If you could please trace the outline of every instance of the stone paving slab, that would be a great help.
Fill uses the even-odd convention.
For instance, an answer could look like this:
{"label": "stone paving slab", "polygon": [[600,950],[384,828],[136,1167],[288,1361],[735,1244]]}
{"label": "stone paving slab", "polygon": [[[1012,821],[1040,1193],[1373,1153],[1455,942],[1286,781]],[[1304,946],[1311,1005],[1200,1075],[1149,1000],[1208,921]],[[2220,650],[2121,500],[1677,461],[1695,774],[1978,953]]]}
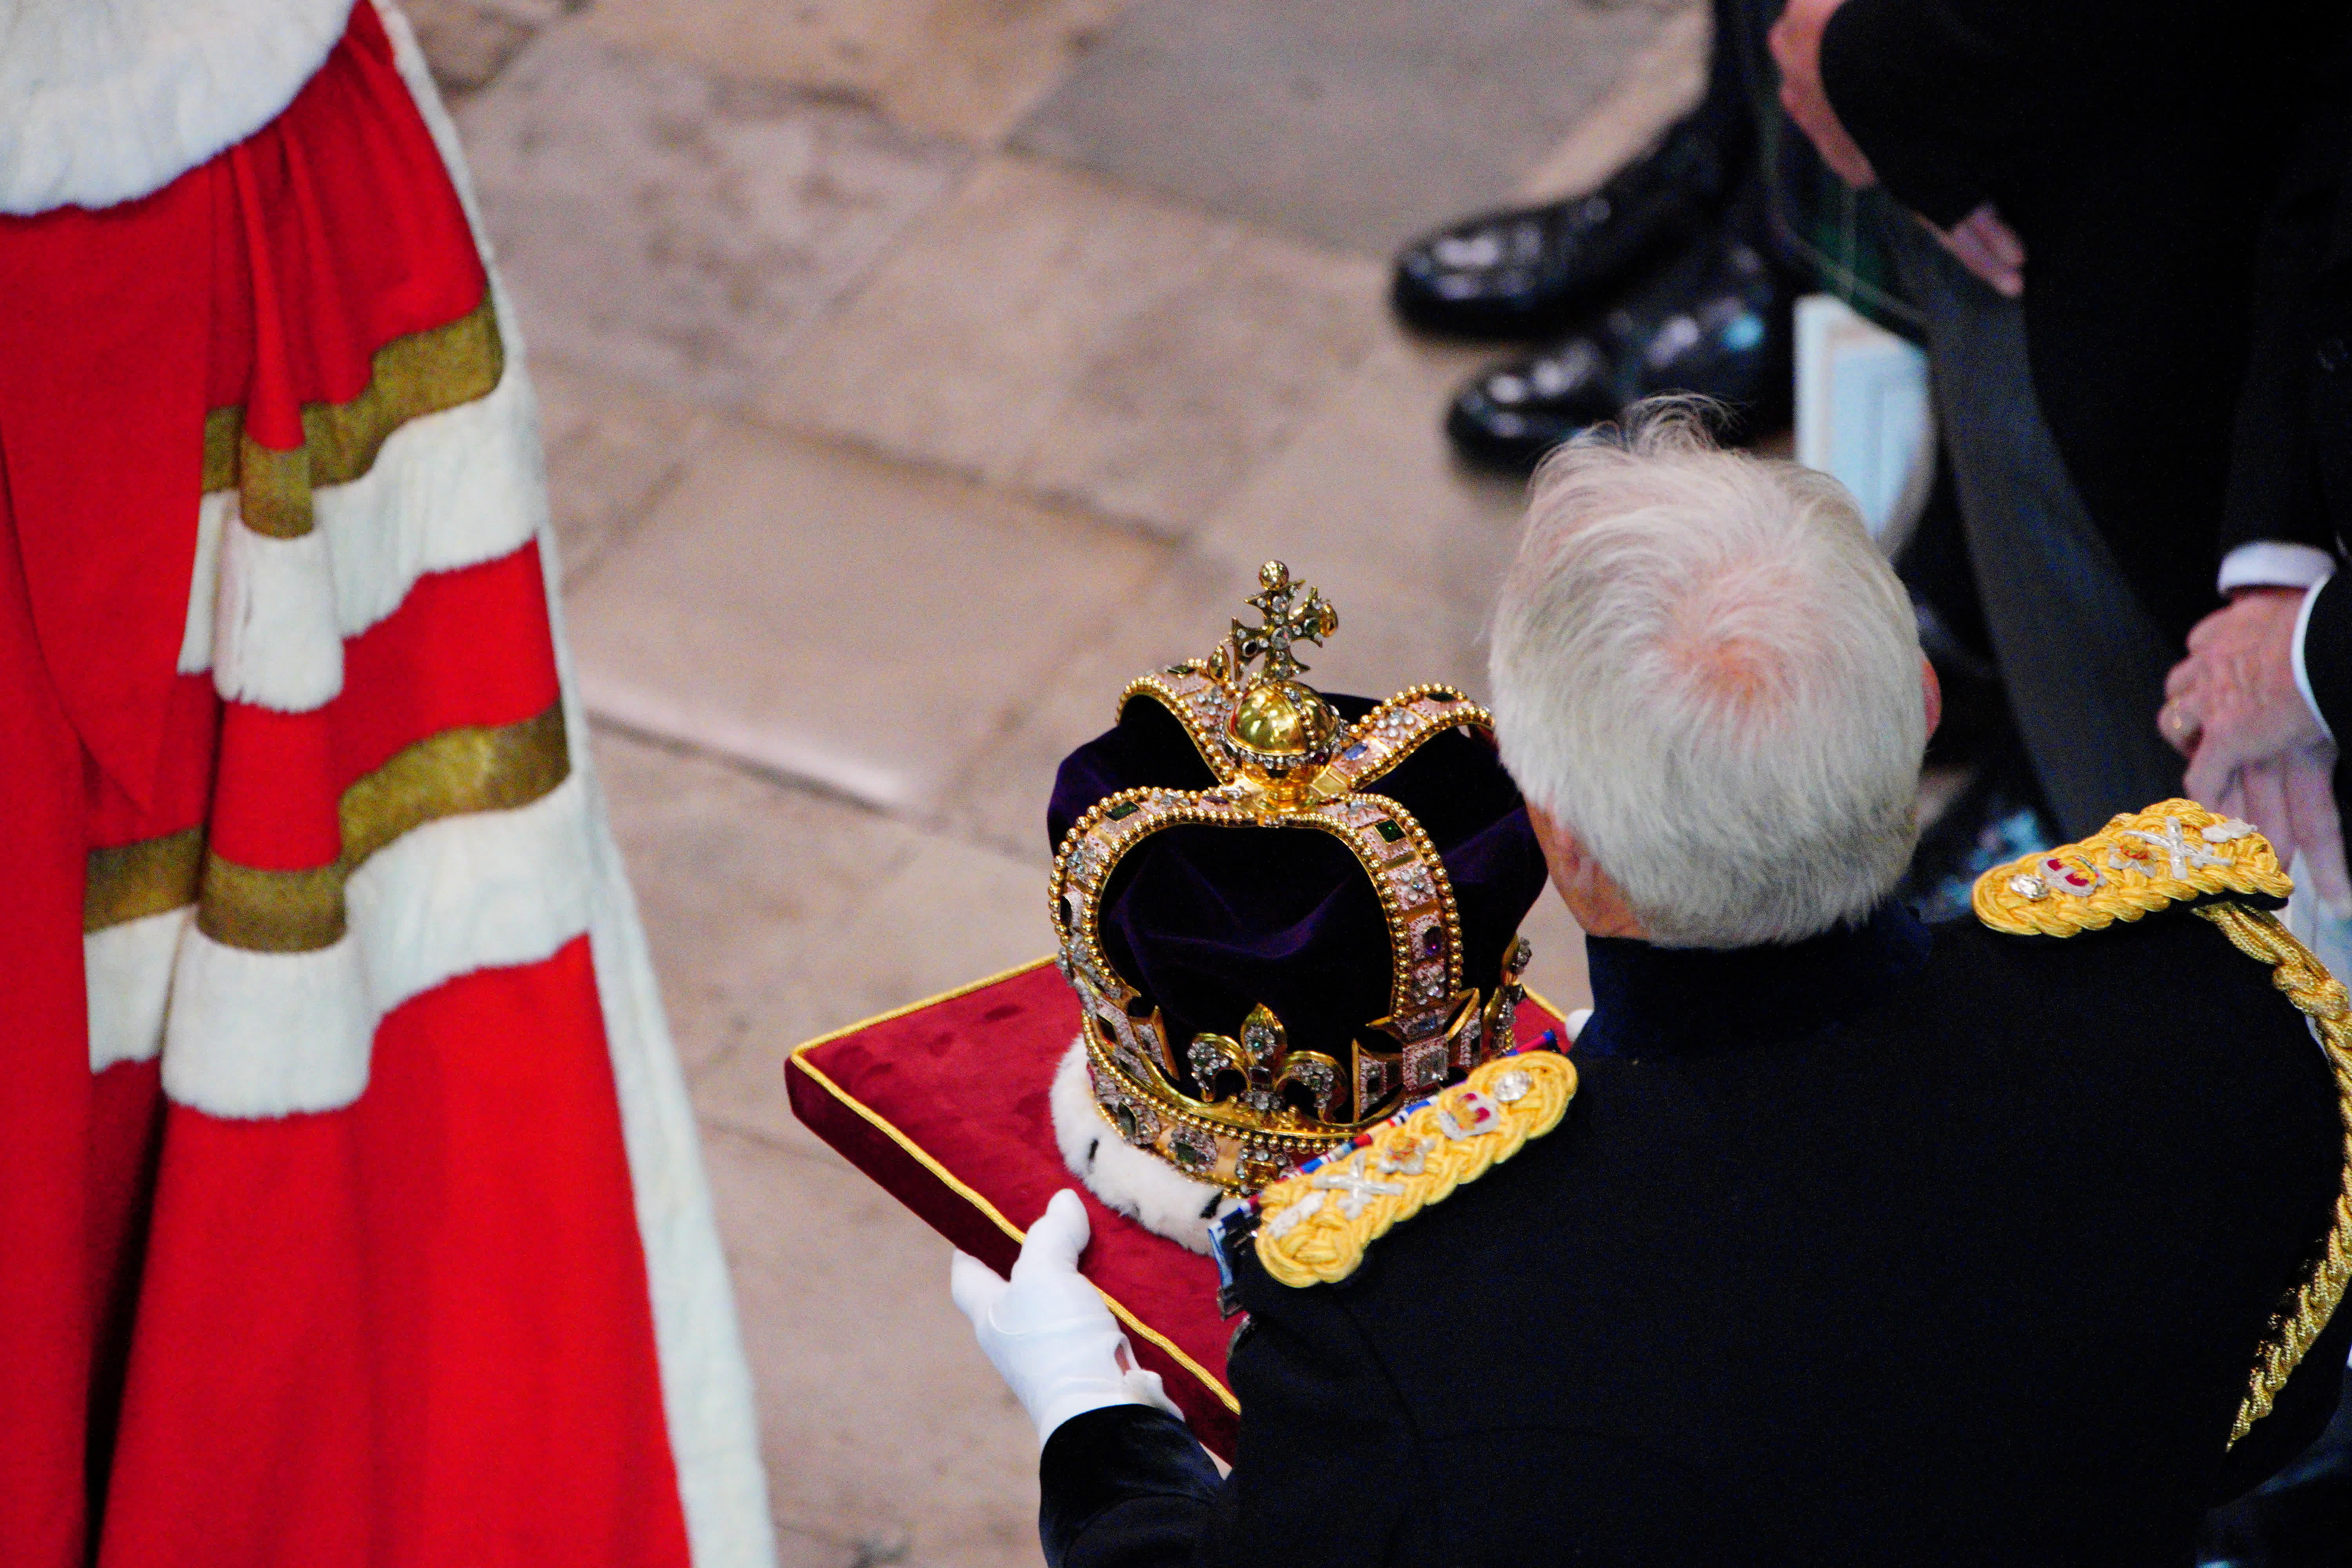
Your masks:
{"label": "stone paving slab", "polygon": [[782,1090],[782,1058],[800,1040],[1041,954],[1051,945],[1041,879],[1033,868],[708,756],[599,729],[593,741],[615,831],[638,898],[677,1047],[701,1113],[705,1152],[754,1372],[784,1568],[887,1563],[985,1565],[1034,1562],[1034,1437],[946,1298],[947,1244],[793,1120]]}
{"label": "stone paving slab", "polygon": [[790,1114],[782,1077],[785,1054],[808,1039],[1046,955],[1053,950],[1043,868],[844,802],[759,776],[724,761],[599,730],[596,744],[624,855],[636,887],[682,1062],[704,1119],[806,1153],[824,1149]]}
{"label": "stone paving slab", "polygon": [[1643,5],[1601,5],[1543,0],[1138,0],[1017,132],[1013,144],[1324,244],[1382,258],[1412,235],[1472,209],[1505,204],[1616,79],[1625,61],[1658,27],[1661,13]]}
{"label": "stone paving slab", "polygon": [[531,378],[539,396],[551,507],[566,584],[583,579],[646,516],[680,474],[711,423],[706,412],[696,405],[640,393],[590,373],[534,364]]}
{"label": "stone paving slab", "polygon": [[440,92],[453,101],[488,84],[530,38],[541,20],[516,16],[469,0],[407,0],[402,8],[412,25]]}
{"label": "stone paving slab", "polygon": [[569,623],[589,709],[644,731],[693,743],[886,807],[926,812],[1003,722],[1147,577],[1165,550],[1123,533],[1052,512],[952,478],[908,471],[866,456],[744,425],[719,424],[649,520],[616,545],[572,596]]}
{"label": "stone paving slab", "polygon": [[968,158],[956,143],[904,130],[866,108],[772,85],[723,79],[597,41],[578,16],[543,30],[493,84],[457,110],[490,234],[540,357],[620,377],[675,397],[736,404],[764,382],[819,309],[866,270],[910,219],[940,198]]}
{"label": "stone paving slab", "polygon": [[1339,689],[1384,691],[1417,680],[1445,680],[1482,698],[1486,690],[1484,629],[1490,605],[1517,541],[1523,487],[1458,468],[1437,424],[1452,388],[1486,357],[1474,351],[1444,350],[1393,337],[1277,458],[1236,493],[1201,532],[1200,547],[1239,564],[1280,556],[1298,575],[1320,587],[1341,612],[1341,630],[1312,657],[1316,678]]}
{"label": "stone paving slab", "polygon": [[1696,5],[1667,15],[1652,37],[1628,58],[1613,85],[1559,144],[1548,153],[1521,181],[1516,198],[1534,203],[1589,193],[1652,144],[1670,125],[1697,105],[1706,89],[1712,29],[1706,7]]}
{"label": "stone paving slab", "polygon": [[1035,868],[946,836],[911,833],[892,824],[905,838],[896,869],[862,886],[856,903],[836,924],[796,929],[798,973],[785,991],[781,965],[766,976],[765,994],[780,1005],[758,1006],[737,1045],[697,1073],[690,1087],[706,1122],[739,1128],[782,1143],[815,1142],[793,1116],[784,1092],[783,1062],[790,1051],[810,1039],[1047,956],[1054,951],[1044,874]]}
{"label": "stone paving slab", "polygon": [[874,278],[811,338],[762,403],[772,417],[1092,509],[1166,534],[1191,529],[1358,363],[1381,329],[1382,270],[1028,159],[1001,158],[987,163],[949,203],[913,228]]}
{"label": "stone paving slab", "polygon": [[800,1157],[730,1131],[706,1130],[703,1147],[754,1374],[770,1490],[784,1568],[857,1568],[884,1562],[950,1568],[1033,1568],[1037,1562],[1035,1432],[977,1347],[948,1295],[950,1246],[876,1184],[843,1163]]}
{"label": "stone paving slab", "polygon": [[1070,751],[1114,725],[1118,695],[1132,679],[1181,659],[1205,655],[1216,645],[1255,588],[1254,565],[1245,573],[1231,561],[1188,549],[1176,552],[1152,578],[1126,599],[1098,634],[1081,646],[1002,728],[946,796],[937,820],[946,830],[983,844],[1026,865],[1041,888],[1052,857],[1045,828],[1045,809],[1058,764]]}
{"label": "stone paving slab", "polygon": [[863,100],[899,124],[983,145],[996,144],[1084,50],[1126,0],[600,0],[589,25],[602,37],[679,58],[720,75],[754,78]]}

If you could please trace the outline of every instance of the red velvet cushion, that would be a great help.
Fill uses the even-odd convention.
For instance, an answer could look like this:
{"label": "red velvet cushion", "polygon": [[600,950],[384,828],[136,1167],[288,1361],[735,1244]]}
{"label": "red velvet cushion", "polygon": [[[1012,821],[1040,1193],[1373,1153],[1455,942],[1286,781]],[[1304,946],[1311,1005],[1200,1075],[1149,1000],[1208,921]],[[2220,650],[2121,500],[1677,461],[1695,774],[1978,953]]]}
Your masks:
{"label": "red velvet cushion", "polygon": [[[1094,1229],[1083,1270],[1111,1301],[1144,1365],[1158,1373],[1204,1447],[1230,1460],[1234,1450],[1239,1407],[1224,1381],[1227,1345],[1234,1324],[1218,1315],[1214,1263],[1104,1207],[1062,1163],[1052,1126],[1048,1088],[1080,1025],[1076,999],[1048,960],[814,1040],[792,1053],[785,1068],[793,1109],[807,1126],[963,1250],[1006,1273],[1027,1227],[1063,1186],[1081,1191]],[[1554,1010],[1532,997],[1520,1007],[1517,1028],[1522,1040],[1563,1025]]]}

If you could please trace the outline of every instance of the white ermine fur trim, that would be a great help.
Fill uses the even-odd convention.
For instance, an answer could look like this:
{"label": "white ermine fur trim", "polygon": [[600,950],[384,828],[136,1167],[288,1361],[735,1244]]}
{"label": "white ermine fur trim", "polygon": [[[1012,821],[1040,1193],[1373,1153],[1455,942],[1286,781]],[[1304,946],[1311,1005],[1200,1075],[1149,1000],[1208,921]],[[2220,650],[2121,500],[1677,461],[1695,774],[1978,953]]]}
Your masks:
{"label": "white ermine fur trim", "polygon": [[[773,1568],[776,1555],[749,1367],[700,1153],[697,1123],[667,1026],[645,936],[592,776],[598,868],[591,939],[647,1275],[668,1436],[695,1568]],[[574,707],[570,720],[586,732],[585,715]]]}
{"label": "white ermine fur trim", "polygon": [[[574,775],[538,800],[513,809],[454,815],[417,826],[373,855],[351,876],[345,890],[347,919],[362,941],[370,993],[381,1015],[452,977],[470,971],[540,962],[589,928],[593,858],[584,783]],[[575,758],[584,748],[584,731],[572,746]]]}
{"label": "white ermine fur trim", "polygon": [[[551,528],[538,535],[569,735],[573,736],[572,780],[586,790],[594,862],[591,940],[648,1281],[667,1432],[695,1568],[774,1568],[776,1550],[749,1370],[699,1149],[696,1119],[669,1033],[645,935],[608,822],[587,738],[590,730],[564,627],[560,564]],[[378,0],[404,70],[464,193],[471,197],[450,129],[404,21]],[[519,374],[520,351],[509,349],[509,373]]]}
{"label": "white ermine fur trim", "polygon": [[1087,1069],[1086,1042],[1081,1036],[1061,1060],[1049,1095],[1056,1139],[1065,1163],[1103,1203],[1154,1232],[1206,1256],[1212,1252],[1211,1226],[1236,1203],[1218,1187],[1185,1177],[1162,1160],[1121,1140],[1097,1110]]}
{"label": "white ermine fur trim", "polygon": [[343,677],[343,652],[328,537],[318,529],[290,540],[257,533],[232,511],[220,532],[213,669],[215,686],[224,699],[290,713],[316,709],[341,693]]}
{"label": "white ermine fur trim", "polygon": [[564,631],[559,563],[547,511],[540,442],[515,312],[497,276],[459,142],[406,20],[388,0],[376,0],[403,75],[438,146],[480,244],[505,337],[505,382],[479,408],[514,390],[513,437],[524,467],[509,470],[520,488],[509,517],[528,520],[540,548],[572,753],[572,784],[583,790],[592,853],[591,942],[646,1272],[668,1437],[694,1568],[773,1568],[776,1552],[748,1364],[698,1147],[697,1124],[663,1012],[647,945],[609,827],[587,738],[591,732]]}
{"label": "white ermine fur trim", "polygon": [[[224,694],[289,711],[317,705],[291,700],[303,693],[341,689],[341,648],[329,654],[318,638],[320,594],[338,637],[356,637],[395,612],[422,575],[494,561],[531,542],[548,514],[534,398],[502,295],[498,307],[507,360],[499,386],[481,399],[409,421],[388,437],[369,472],[357,479],[314,490],[312,532],[292,542],[257,535],[240,523],[236,491],[209,493],[201,501],[188,620],[177,669],[190,675],[213,667]],[[277,554],[295,545],[317,553],[319,577],[255,576],[244,557]],[[232,691],[226,629],[238,627]],[[328,658],[332,657],[334,685],[326,687]]]}
{"label": "white ermine fur trim", "polygon": [[182,647],[175,668],[182,676],[204,673],[212,667],[223,534],[239,510],[239,496],[234,489],[205,493],[199,500],[196,542]]}
{"label": "white ermine fur trim", "polygon": [[373,1036],[379,1016],[368,1000],[357,934],[350,932],[325,949],[296,953],[261,952],[226,946],[191,927],[180,942],[163,1053],[162,1087],[173,1100],[220,1118],[250,1119],[339,1109],[356,1100],[367,1085]]}
{"label": "white ermine fur trim", "polygon": [[365,1090],[374,1032],[385,1013],[463,973],[542,961],[588,928],[593,861],[584,783],[574,776],[530,805],[445,817],[411,830],[362,864],[345,887],[348,931],[332,947],[299,953],[257,952],[224,945],[190,928],[179,942],[163,1048],[163,1084],[173,1100],[219,1117],[258,1118],[339,1109]]}
{"label": "white ermine fur trim", "polygon": [[102,207],[150,194],[278,116],[344,32],[352,0],[0,0],[0,212],[26,216],[66,205]]}
{"label": "white ermine fur trim", "polygon": [[193,905],[116,924],[84,935],[84,955],[88,997],[90,1069],[96,1075],[121,1062],[152,1060],[161,1049],[176,956],[184,933],[192,926]]}
{"label": "white ermine fur trim", "polygon": [[512,308],[500,290],[493,289],[506,359],[499,385],[480,399],[410,420],[390,434],[367,474],[349,482],[316,489],[312,498],[314,526],[331,541],[340,623],[345,637],[360,634],[396,611],[419,576],[496,560],[529,543],[549,514],[536,404],[514,335]]}

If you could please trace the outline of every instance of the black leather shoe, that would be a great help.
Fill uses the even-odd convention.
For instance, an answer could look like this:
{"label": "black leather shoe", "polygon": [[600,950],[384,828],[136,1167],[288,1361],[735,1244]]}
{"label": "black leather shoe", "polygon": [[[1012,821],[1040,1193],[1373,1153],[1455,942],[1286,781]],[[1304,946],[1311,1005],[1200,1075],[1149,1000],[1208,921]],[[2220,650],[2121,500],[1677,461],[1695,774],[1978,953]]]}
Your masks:
{"label": "black leather shoe", "polygon": [[1711,227],[1731,195],[1727,155],[1710,122],[1696,114],[1676,124],[1655,150],[1623,169],[1592,195],[1558,203],[1482,215],[1448,226],[1407,247],[1398,257],[1393,287],[1394,306],[1408,322],[1428,331],[1463,336],[1534,339],[1559,330],[1636,271],[1643,263]]}
{"label": "black leather shoe", "polygon": [[1545,453],[1585,427],[1615,418],[1627,405],[1647,395],[1671,392],[1698,393],[1729,405],[1735,416],[1734,438],[1754,437],[1785,424],[1793,405],[1792,287],[1752,245],[1717,232],[1690,248],[1612,309],[1550,346],[1479,374],[1456,395],[1444,426],[1459,454],[1476,465],[1514,472],[1529,472]]}

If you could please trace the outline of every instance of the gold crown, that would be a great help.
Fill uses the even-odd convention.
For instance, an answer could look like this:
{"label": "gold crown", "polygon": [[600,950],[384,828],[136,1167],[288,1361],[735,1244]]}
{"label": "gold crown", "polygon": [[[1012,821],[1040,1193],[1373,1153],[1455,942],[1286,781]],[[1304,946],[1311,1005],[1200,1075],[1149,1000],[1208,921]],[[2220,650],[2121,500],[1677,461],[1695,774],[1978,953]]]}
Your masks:
{"label": "gold crown", "polygon": [[[1174,715],[1219,783],[1206,791],[1150,786],[1119,791],[1095,804],[1066,833],[1055,860],[1049,900],[1059,943],[1058,966],[1081,999],[1093,1091],[1099,1110],[1126,1142],[1158,1155],[1184,1174],[1244,1194],[1382,1119],[1408,1096],[1429,1092],[1509,1047],[1529,944],[1515,940],[1490,994],[1463,984],[1463,937],[1452,885],[1432,839],[1402,804],[1368,789],[1433,736],[1459,727],[1492,732],[1491,715],[1449,686],[1411,686],[1349,725],[1321,695],[1299,681],[1298,643],[1319,644],[1338,628],[1338,614],[1313,588],[1295,584],[1280,561],[1261,567],[1256,626],[1237,620],[1215,651],[1130,682],[1119,701],[1148,700]],[[1373,884],[1390,936],[1391,1009],[1349,1045],[1348,1058],[1290,1047],[1282,1021],[1260,1004],[1231,1033],[1201,1032],[1177,1048],[1156,1004],[1113,970],[1100,942],[1101,898],[1122,858],[1148,837],[1180,824],[1320,831],[1340,841]]]}

